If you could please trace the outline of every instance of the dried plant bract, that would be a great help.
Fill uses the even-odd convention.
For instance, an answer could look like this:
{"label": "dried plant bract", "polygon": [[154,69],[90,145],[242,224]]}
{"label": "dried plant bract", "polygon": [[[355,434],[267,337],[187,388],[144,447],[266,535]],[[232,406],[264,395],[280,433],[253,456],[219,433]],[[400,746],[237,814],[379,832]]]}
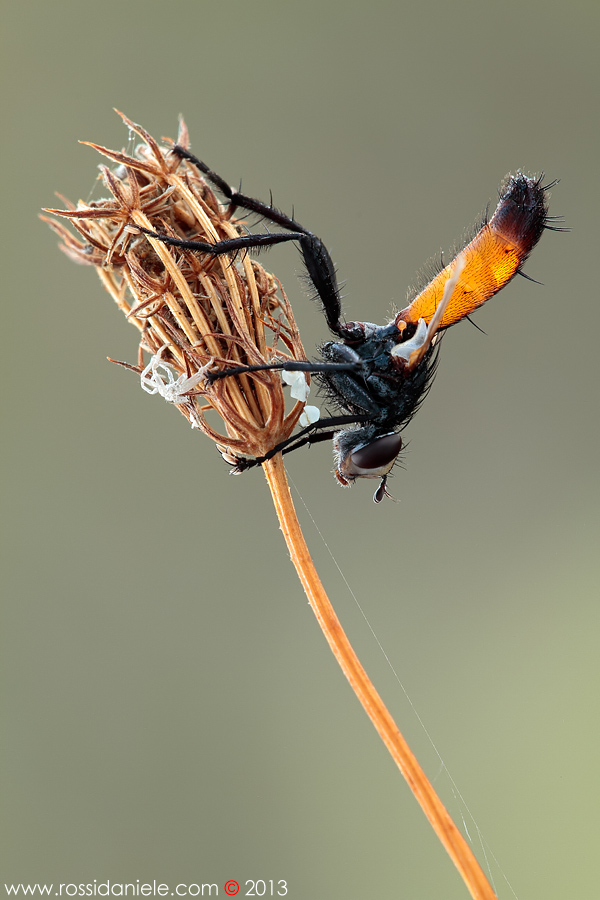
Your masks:
{"label": "dried plant bract", "polygon": [[[195,167],[170,152],[171,142],[160,145],[142,128],[121,114],[131,133],[142,139],[131,155],[88,144],[114,163],[99,168],[110,198],[45,211],[69,220],[77,235],[55,220],[45,219],[61,237],[63,251],[78,263],[95,266],[103,284],[140,335],[138,364],[119,363],[139,374],[145,391],[160,394],[179,409],[193,425],[215,440],[225,459],[233,465],[240,456],[262,456],[292,434],[305,406],[299,399],[287,412],[280,371],[259,371],[208,382],[206,373],[237,366],[306,359],[288,300],[279,282],[246,253],[216,257],[171,247],[138,230],[137,226],[179,238],[215,242],[245,233],[244,223],[230,215]],[[185,123],[181,120],[177,144],[186,149],[190,143]],[[212,408],[222,419],[221,427],[206,416]]]}

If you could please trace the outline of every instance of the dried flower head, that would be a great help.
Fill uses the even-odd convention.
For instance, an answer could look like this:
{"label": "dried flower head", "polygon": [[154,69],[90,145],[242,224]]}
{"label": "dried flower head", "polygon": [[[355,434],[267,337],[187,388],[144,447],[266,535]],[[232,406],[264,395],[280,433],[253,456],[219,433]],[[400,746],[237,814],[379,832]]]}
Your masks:
{"label": "dried flower head", "polygon": [[[96,267],[102,283],[140,334],[138,364],[118,363],[140,374],[142,388],[150,393],[159,393],[181,411],[191,424],[215,440],[225,459],[234,465],[240,456],[261,457],[290,436],[304,409],[310,377],[304,373],[290,373],[295,404],[287,414],[281,374],[277,370],[246,373],[209,382],[206,373],[238,366],[266,364],[274,360],[306,360],[289,302],[278,280],[246,254],[216,256],[171,247],[140,231],[139,227],[185,239],[212,243],[244,233],[244,224],[222,205],[196,168],[171,151],[172,141],[161,147],[145,130],[120,113],[129,130],[143,140],[131,155],[88,144],[117,165],[100,167],[102,179],[112,197],[75,206],[66,200],[67,210],[44,210],[70,220],[79,237],[59,222],[43,217],[61,237],[63,251],[76,262]],[[187,128],[181,119],[177,144],[185,149],[190,146]],[[223,422],[209,423],[210,410],[216,411]]]}

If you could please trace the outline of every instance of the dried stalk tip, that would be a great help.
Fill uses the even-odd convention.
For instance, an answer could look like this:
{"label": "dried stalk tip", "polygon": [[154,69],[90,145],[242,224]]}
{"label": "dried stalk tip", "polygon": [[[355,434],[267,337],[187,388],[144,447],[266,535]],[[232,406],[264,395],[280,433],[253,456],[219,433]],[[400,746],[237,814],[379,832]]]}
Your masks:
{"label": "dried stalk tip", "polygon": [[[279,281],[246,255],[215,257],[169,246],[139,231],[138,226],[179,238],[214,243],[244,233],[244,225],[223,206],[195,167],[171,151],[172,141],[161,147],[144,129],[120,114],[126,126],[143,140],[132,156],[89,144],[116,165],[100,167],[104,184],[112,197],[88,203],[67,204],[68,210],[44,210],[69,221],[80,235],[76,236],[61,222],[42,217],[62,239],[61,249],[76,262],[96,267],[102,283],[140,335],[138,364],[118,363],[138,373],[143,389],[158,394],[177,406],[190,423],[216,441],[226,461],[234,465],[240,456],[261,457],[290,436],[304,409],[305,396],[286,414],[281,375],[277,370],[245,373],[208,382],[205,373],[240,366],[306,358],[290,306]],[[177,144],[185,149],[190,146],[186,124],[181,120]],[[221,417],[223,432],[210,425],[205,414],[212,409]]]}

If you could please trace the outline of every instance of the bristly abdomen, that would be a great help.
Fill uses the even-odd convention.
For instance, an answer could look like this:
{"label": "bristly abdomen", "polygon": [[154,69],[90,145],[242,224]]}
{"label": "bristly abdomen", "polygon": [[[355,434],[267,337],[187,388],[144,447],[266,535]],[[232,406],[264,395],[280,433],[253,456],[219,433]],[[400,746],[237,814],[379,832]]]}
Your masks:
{"label": "bristly abdomen", "polygon": [[[466,264],[439,326],[443,330],[469,315],[510,282],[519,271],[544,230],[555,228],[549,222],[546,192],[551,185],[542,186],[542,178],[529,177],[520,172],[508,176],[501,185],[499,203],[490,221],[484,224],[462,251]],[[395,321],[399,328],[401,323],[416,324],[422,317],[428,324],[434,315],[442,296],[445,284],[453,274],[455,258],[425,286],[406,308],[397,314]]]}
{"label": "bristly abdomen", "polygon": [[520,173],[506,177],[499,190],[499,203],[489,224],[494,231],[512,243],[520,252],[523,262],[539,240],[547,224],[548,208],[544,190],[540,179],[535,180]]}

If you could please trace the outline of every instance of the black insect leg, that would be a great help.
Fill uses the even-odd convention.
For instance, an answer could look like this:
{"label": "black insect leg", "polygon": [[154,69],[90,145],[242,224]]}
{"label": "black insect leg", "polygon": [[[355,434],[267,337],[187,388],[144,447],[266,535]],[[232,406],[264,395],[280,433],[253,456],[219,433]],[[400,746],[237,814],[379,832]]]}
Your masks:
{"label": "black insect leg", "polygon": [[159,234],[151,230],[138,225],[138,230],[159,240],[164,244],[198,252],[209,253],[214,256],[246,250],[258,249],[290,241],[298,241],[309,276],[322,302],[323,310],[329,327],[336,335],[345,336],[344,323],[340,321],[341,305],[333,264],[327,251],[319,238],[299,232],[255,234],[244,235],[211,244],[199,241],[181,239]]}
{"label": "black insect leg", "polygon": [[312,234],[296,221],[271,205],[248,196],[232,188],[223,178],[213,171],[195,155],[176,144],[172,149],[173,154],[189,161],[205,175],[210,182],[226,197],[230,204],[229,213],[233,214],[238,207],[254,212],[291,231],[296,231],[306,235]]}
{"label": "black insect leg", "polygon": [[[210,251],[205,249],[206,244],[196,249],[217,254],[231,252],[237,249],[264,247],[287,240],[298,241],[308,274],[322,303],[324,312],[329,328],[336,334],[343,336],[343,322],[341,322],[341,300],[334,266],[329,253],[321,240],[295,220],[269,204],[259,201],[231,188],[224,180],[193,154],[178,145],[174,145],[172,152],[196,166],[229,201],[231,214],[239,207],[255,213],[293,233],[286,235],[249,235],[239,239],[245,243],[233,245],[226,241],[213,245]],[[195,249],[188,245],[186,249]]]}
{"label": "black insect leg", "polygon": [[302,447],[325,441],[330,441],[333,437],[336,431],[325,431],[323,432],[313,432],[300,440],[288,446],[278,446],[262,457],[251,459],[239,458],[232,470],[231,474],[240,474],[251,468],[259,466],[270,459],[278,453],[286,454]]}
{"label": "black insect leg", "polygon": [[199,252],[208,253],[215,256],[236,252],[242,250],[247,250],[269,246],[284,242],[303,239],[303,235],[299,233],[270,233],[257,235],[251,234],[225,240],[212,244],[200,241],[175,238],[167,235],[159,234],[136,224],[138,230],[159,240],[166,245]]}
{"label": "black insect leg", "polygon": [[211,383],[222,378],[260,371],[271,371],[278,370],[291,372],[296,371],[303,371],[311,374],[324,373],[351,372],[355,373],[361,371],[361,366],[355,362],[341,363],[317,363],[306,361],[294,361],[290,360],[285,362],[238,366],[214,372],[207,372],[205,377],[207,382]]}
{"label": "black insect leg", "polygon": [[356,424],[363,424],[368,421],[368,416],[343,415],[343,416],[329,417],[307,426],[295,435],[279,443],[263,456],[250,459],[240,458],[235,467],[233,472],[241,472],[259,465],[270,459],[280,452],[285,454],[310,444],[330,440],[339,428],[345,425]]}

